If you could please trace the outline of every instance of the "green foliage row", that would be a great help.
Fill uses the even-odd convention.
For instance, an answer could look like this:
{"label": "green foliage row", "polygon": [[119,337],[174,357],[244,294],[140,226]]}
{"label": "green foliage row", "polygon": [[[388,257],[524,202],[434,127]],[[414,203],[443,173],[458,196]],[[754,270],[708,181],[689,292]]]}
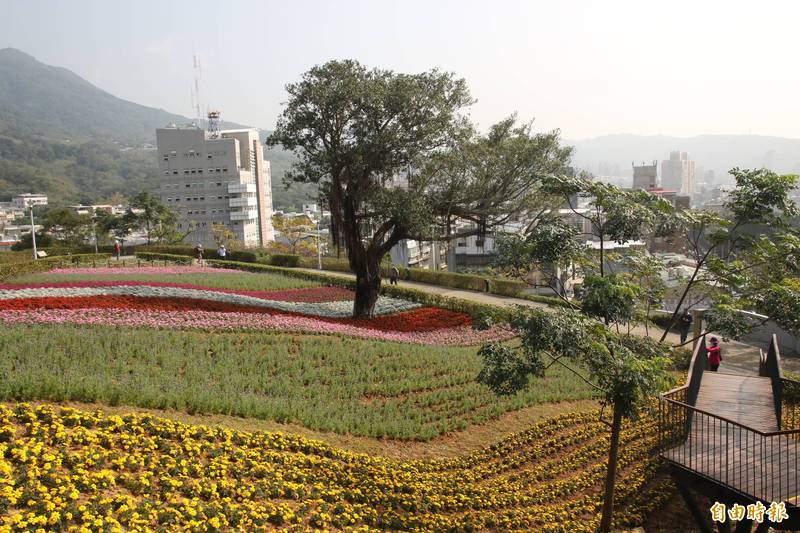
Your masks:
{"label": "green foliage row", "polygon": [[[151,253],[191,257],[195,257],[194,247],[187,245],[144,245],[138,247],[136,251]],[[251,250],[226,250],[226,256],[228,260],[244,262],[256,262],[258,258],[257,253]],[[204,249],[204,258],[217,258],[217,249]]]}
{"label": "green foliage row", "polygon": [[[469,274],[413,268],[399,268],[400,279],[481,292],[488,292],[493,294],[530,299],[523,291],[527,286],[523,281],[491,277],[487,277]],[[344,259],[330,258],[322,258],[322,266],[324,270],[351,272],[348,261]],[[318,264],[316,258],[305,257],[300,258],[301,266],[308,268],[316,268]],[[550,303],[557,302],[556,305],[564,305],[558,298],[544,297],[543,303]],[[383,267],[382,275],[387,278],[389,274],[389,267]]]}
{"label": "green foliage row", "polygon": [[219,333],[62,325],[13,325],[0,331],[0,400],[37,400],[94,402],[203,413],[223,414],[301,424],[312,429],[374,437],[425,440],[495,418],[503,413],[533,404],[591,398],[591,392],[572,376],[557,370],[546,383],[511,397],[496,399],[489,389],[474,382],[481,365],[474,347],[439,347],[375,341],[325,335]]}
{"label": "green foliage row", "polygon": [[167,274],[156,271],[150,272],[146,268],[134,274],[129,272],[122,274],[115,272],[98,274],[94,269],[86,268],[85,273],[75,274],[32,274],[10,280],[9,283],[16,284],[51,282],[86,281],[127,281],[160,282],[198,285],[202,287],[254,291],[264,291],[316,287],[320,284],[304,280],[290,278],[280,274],[263,273],[256,275],[249,275],[238,272],[224,272],[217,269],[209,268],[202,272]]}
{"label": "green foliage row", "polygon": [[149,252],[143,252],[137,251],[135,254],[136,258],[147,261],[168,261],[174,263],[188,265],[193,262],[193,258],[189,256],[163,253]]}
{"label": "green foliage row", "polygon": [[[270,265],[286,267],[299,267],[301,264],[301,256],[292,254],[271,254],[268,259]],[[230,259],[235,260],[234,257]]]}
{"label": "green foliage row", "polygon": [[48,271],[52,269],[73,264],[89,263],[93,261],[105,261],[109,256],[109,254],[75,254],[77,255],[49,257],[21,262],[0,264],[0,281],[4,282],[10,279],[15,278],[29,274]]}

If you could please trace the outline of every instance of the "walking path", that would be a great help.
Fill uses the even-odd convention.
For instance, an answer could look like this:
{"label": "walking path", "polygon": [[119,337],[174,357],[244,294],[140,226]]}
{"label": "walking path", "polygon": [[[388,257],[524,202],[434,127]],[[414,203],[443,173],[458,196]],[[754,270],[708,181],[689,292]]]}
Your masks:
{"label": "walking path", "polygon": [[[547,304],[524,299],[462,289],[457,289],[413,281],[399,280],[397,286],[418,290],[437,295],[462,299],[487,304],[505,307],[512,307],[518,305],[534,308],[549,308]],[[719,371],[747,375],[757,375],[758,362],[760,355],[758,347],[731,340],[723,341],[723,361]],[[647,336],[659,338],[663,330],[657,327],[652,327],[647,330],[642,324],[631,328],[631,332],[641,336]],[[791,358],[783,357],[782,362],[785,371],[800,373],[800,358]],[[352,279],[356,276],[350,273],[323,270],[324,274],[344,278]],[[672,344],[679,344],[679,334],[671,331],[667,336],[667,341]],[[303,268],[302,270],[319,274],[319,270]]]}

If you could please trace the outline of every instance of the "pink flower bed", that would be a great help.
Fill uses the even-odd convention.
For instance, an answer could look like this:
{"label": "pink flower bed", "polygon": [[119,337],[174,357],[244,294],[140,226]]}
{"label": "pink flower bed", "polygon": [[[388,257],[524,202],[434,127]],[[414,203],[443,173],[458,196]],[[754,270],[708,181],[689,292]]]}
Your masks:
{"label": "pink flower bed", "polygon": [[474,331],[469,325],[423,332],[391,332],[323,321],[311,317],[278,315],[197,311],[162,311],[111,309],[38,309],[34,310],[10,310],[0,311],[0,322],[8,324],[67,324],[145,327],[157,329],[192,329],[214,331],[294,331],[299,332],[348,335],[365,338],[421,344],[446,345],[469,345],[514,337],[513,333],[504,328],[495,327],[487,331]]}
{"label": "pink flower bed", "polygon": [[320,302],[353,300],[353,291],[345,288],[332,286],[264,291],[252,291],[209,287],[186,283],[180,283],[136,280],[100,280],[94,281],[82,280],[45,283],[15,284],[0,284],[0,290],[39,289],[37,288],[94,287],[142,286],[169,287],[200,290],[231,294],[237,294],[275,301],[300,302],[316,303]]}
{"label": "pink flower bed", "polygon": [[140,267],[120,267],[76,268],[59,268],[48,271],[49,274],[73,274],[84,275],[89,273],[99,275],[117,274],[122,275],[155,274],[169,275],[180,274],[190,274],[231,273],[247,275],[254,275],[253,273],[232,269],[216,268],[193,266],[169,266],[165,267],[151,266],[144,266]]}

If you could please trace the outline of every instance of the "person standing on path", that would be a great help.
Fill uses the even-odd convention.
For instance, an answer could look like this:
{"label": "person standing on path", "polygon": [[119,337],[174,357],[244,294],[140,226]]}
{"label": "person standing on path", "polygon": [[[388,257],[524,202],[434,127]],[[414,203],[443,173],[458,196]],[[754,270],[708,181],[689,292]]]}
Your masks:
{"label": "person standing on path", "polygon": [[715,337],[711,337],[710,340],[711,345],[707,349],[708,363],[711,371],[717,372],[721,362],[722,361],[721,350],[719,343],[719,340]]}
{"label": "person standing on path", "polygon": [[684,311],[679,318],[680,344],[684,344],[692,327],[693,319],[687,307]]}
{"label": "person standing on path", "polygon": [[397,285],[398,283],[399,274],[399,270],[396,265],[392,265],[390,269],[389,275],[390,281],[390,285]]}
{"label": "person standing on path", "polygon": [[119,241],[115,239],[114,246],[114,253],[118,261],[120,260],[121,252],[121,246]]}
{"label": "person standing on path", "polygon": [[221,244],[219,247],[217,252],[219,257],[222,261],[226,259],[226,248],[224,244]]}
{"label": "person standing on path", "polygon": [[194,249],[195,256],[197,260],[199,265],[202,266],[203,264],[203,249],[202,245],[198,243]]}

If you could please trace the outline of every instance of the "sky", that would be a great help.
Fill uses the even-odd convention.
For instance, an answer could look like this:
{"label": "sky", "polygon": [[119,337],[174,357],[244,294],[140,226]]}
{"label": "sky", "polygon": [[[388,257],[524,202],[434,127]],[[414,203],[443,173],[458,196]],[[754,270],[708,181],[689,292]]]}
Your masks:
{"label": "sky", "polygon": [[370,66],[410,73],[439,68],[465,78],[476,101],[468,113],[482,129],[516,111],[521,120],[534,120],[536,130],[559,129],[567,140],[619,133],[651,135],[756,134],[800,138],[800,41],[797,36],[800,1],[633,0],[491,1],[465,0],[293,0],[275,1],[215,0],[0,0],[0,47],[16,47],[46,63],[66,67],[113,95],[191,117],[192,57],[198,53],[202,64],[201,103],[221,110],[224,119],[272,130],[286,96],[284,88],[313,66],[332,59],[352,58]]}

